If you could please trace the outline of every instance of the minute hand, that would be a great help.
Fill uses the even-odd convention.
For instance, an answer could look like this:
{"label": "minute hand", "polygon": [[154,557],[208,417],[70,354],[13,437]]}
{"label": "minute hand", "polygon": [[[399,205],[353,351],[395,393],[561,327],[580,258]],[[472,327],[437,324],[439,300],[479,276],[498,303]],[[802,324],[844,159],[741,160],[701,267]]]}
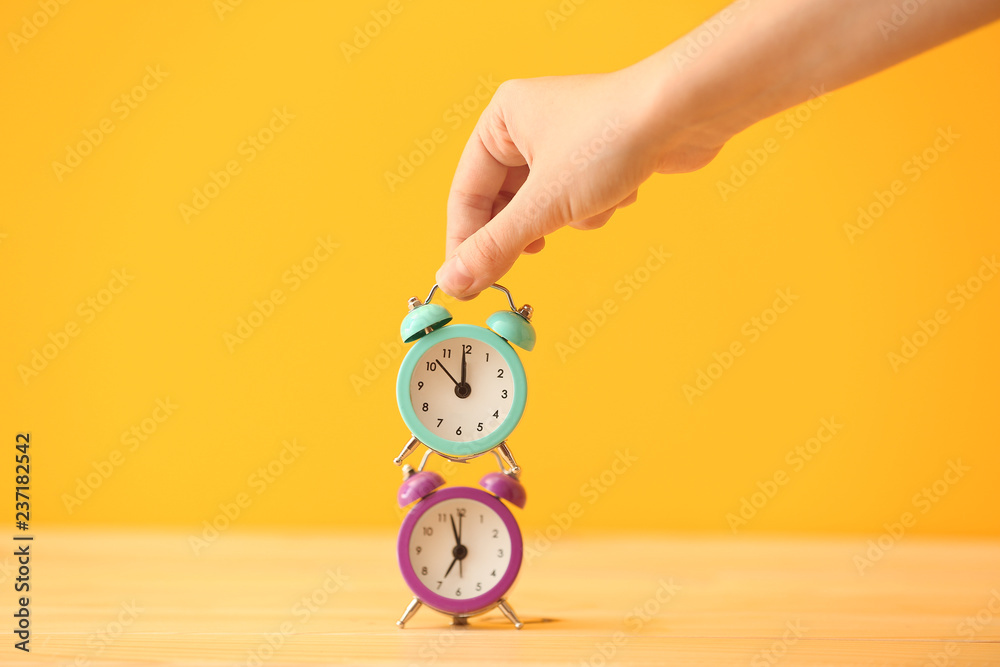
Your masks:
{"label": "minute hand", "polygon": [[438,360],[438,367],[440,367],[456,385],[457,385],[461,384],[449,373],[440,360]]}

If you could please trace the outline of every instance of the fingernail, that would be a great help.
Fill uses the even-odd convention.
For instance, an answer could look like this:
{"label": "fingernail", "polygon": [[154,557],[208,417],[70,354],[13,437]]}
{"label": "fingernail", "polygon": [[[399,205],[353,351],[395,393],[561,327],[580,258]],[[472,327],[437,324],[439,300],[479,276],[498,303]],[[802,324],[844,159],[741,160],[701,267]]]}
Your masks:
{"label": "fingernail", "polygon": [[473,278],[460,257],[456,255],[446,261],[436,274],[436,280],[449,295],[456,297],[464,295],[471,286],[473,282]]}

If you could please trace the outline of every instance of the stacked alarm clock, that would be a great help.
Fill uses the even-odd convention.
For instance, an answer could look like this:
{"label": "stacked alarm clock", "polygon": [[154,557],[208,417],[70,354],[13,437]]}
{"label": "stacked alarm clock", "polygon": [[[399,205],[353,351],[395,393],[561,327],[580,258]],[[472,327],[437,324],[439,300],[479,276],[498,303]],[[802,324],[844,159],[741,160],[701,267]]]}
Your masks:
{"label": "stacked alarm clock", "polygon": [[[512,344],[529,351],[536,345],[530,306],[516,307],[509,291],[500,285],[491,286],[505,294],[510,308],[490,315],[486,328],[467,324],[448,325],[453,316],[442,306],[430,302],[438,287],[434,285],[425,301],[413,296],[400,330],[404,343],[415,343],[404,358],[397,379],[396,396],[401,415],[412,436],[394,462],[399,465],[421,444],[427,448],[417,469],[403,465],[404,480],[397,495],[400,507],[412,506],[402,523],[397,548],[400,570],[414,597],[397,623],[402,628],[423,604],[452,618],[453,625],[465,625],[468,618],[498,607],[519,630],[523,626],[505,597],[517,577],[522,562],[523,546],[521,532],[508,504],[523,509],[527,495],[519,479],[519,470],[506,441],[522,416],[526,401],[526,375]],[[501,471],[488,473],[478,482],[482,488],[462,487],[441,488],[446,482],[439,473],[424,469],[431,454],[462,463],[492,452]]]}

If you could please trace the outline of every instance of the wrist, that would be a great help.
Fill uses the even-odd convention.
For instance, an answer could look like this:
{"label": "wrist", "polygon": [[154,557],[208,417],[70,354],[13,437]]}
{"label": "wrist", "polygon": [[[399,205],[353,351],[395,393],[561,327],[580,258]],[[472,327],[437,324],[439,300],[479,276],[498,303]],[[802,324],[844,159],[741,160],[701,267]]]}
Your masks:
{"label": "wrist", "polygon": [[762,8],[761,3],[735,2],[683,37],[634,65],[650,87],[651,124],[654,130],[664,141],[662,150],[668,155],[684,149],[719,149],[736,134],[778,111],[807,98],[801,95],[799,71],[803,68],[809,70],[813,64],[810,49],[801,49],[796,62],[788,62],[788,44],[799,43],[803,27],[786,25],[794,22],[774,19],[776,8]]}
{"label": "wrist", "polygon": [[753,122],[736,117],[732,111],[739,109],[739,100],[725,99],[718,86],[709,85],[704,68],[679,67],[673,56],[676,47],[672,45],[622,71],[634,82],[634,99],[642,127],[641,133],[647,140],[648,159],[653,162],[655,171],[662,173],[682,173],[696,170],[710,162],[726,142],[740,130]]}

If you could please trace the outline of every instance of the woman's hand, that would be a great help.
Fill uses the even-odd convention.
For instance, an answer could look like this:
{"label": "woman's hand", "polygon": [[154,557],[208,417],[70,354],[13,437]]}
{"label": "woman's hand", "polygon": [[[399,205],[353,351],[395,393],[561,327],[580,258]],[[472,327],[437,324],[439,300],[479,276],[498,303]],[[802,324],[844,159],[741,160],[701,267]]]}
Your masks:
{"label": "woman's hand", "polygon": [[460,159],[448,199],[447,260],[437,274],[437,283],[451,296],[470,299],[505,274],[522,252],[533,253],[543,249],[545,236],[566,225],[583,230],[599,229],[617,209],[635,202],[639,185],[656,171],[675,172],[695,170],[711,160],[723,144],[716,140],[701,144],[680,141],[681,132],[664,131],[662,93],[657,78],[664,78],[650,67],[637,66],[612,73],[509,81],[502,84],[481,116]]}

